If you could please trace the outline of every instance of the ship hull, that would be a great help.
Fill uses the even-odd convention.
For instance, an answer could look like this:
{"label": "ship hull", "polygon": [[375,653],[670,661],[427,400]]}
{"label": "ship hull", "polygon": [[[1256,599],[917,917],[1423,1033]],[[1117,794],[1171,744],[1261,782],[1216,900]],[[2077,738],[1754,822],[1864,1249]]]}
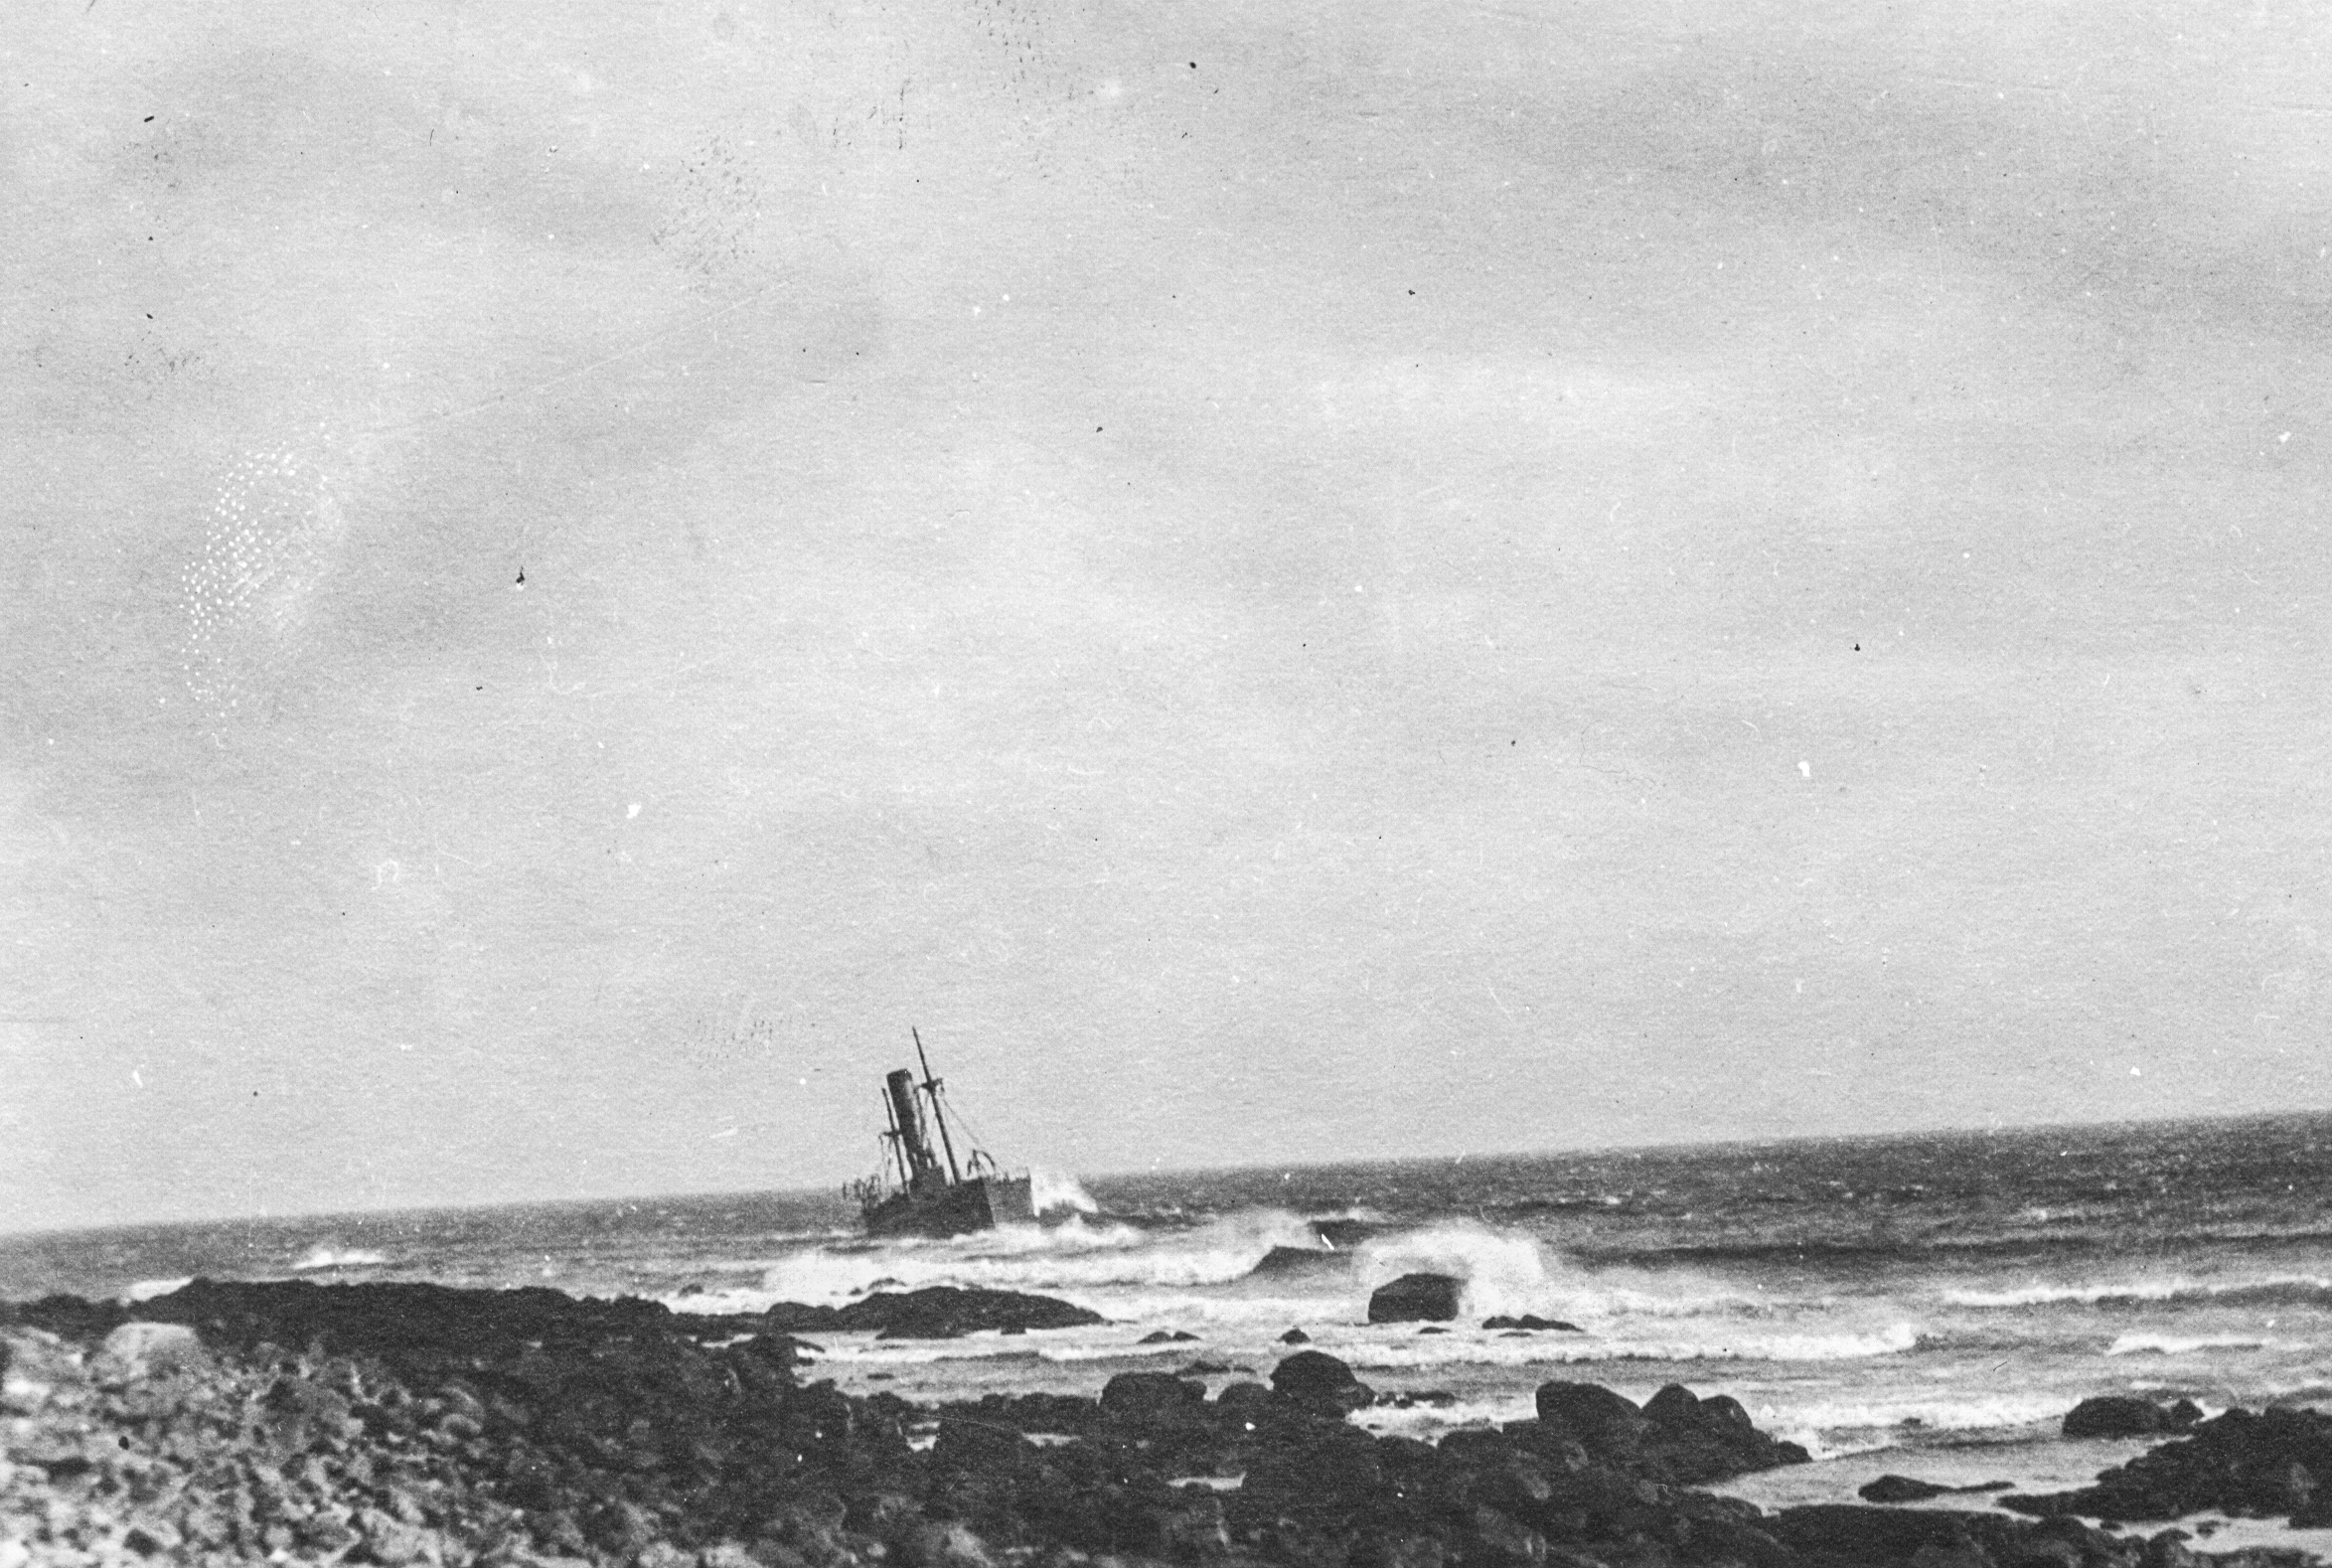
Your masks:
{"label": "ship hull", "polygon": [[1030,1178],[990,1176],[934,1187],[921,1192],[897,1192],[864,1210],[865,1231],[874,1236],[903,1235],[944,1237],[994,1228],[1001,1224],[1034,1222],[1035,1216]]}

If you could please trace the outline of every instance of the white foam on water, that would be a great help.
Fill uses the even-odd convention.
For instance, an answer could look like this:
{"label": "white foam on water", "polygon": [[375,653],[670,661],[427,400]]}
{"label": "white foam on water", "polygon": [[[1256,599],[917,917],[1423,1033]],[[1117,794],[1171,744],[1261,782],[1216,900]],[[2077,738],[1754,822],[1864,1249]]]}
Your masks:
{"label": "white foam on water", "polygon": [[2177,1276],[2081,1283],[2043,1282],[2001,1290],[1954,1290],[1943,1292],[1943,1300],[1948,1305],[1981,1309],[2009,1309],[2063,1304],[2098,1305],[2118,1302],[2181,1302],[2209,1303],[2231,1298],[2271,1300],[2284,1299],[2303,1304],[2314,1298],[2332,1298],[2332,1280],[2319,1275],[2279,1275],[2209,1281]]}
{"label": "white foam on water", "polygon": [[1751,1417],[1761,1430],[1804,1446],[1815,1459],[1824,1460],[1857,1454],[1958,1443],[1974,1433],[1998,1433],[2002,1441],[2030,1441],[2041,1429],[2053,1434],[2068,1407],[2063,1395],[2044,1393],[1923,1397],[1908,1391],[1898,1397],[1808,1401],[1771,1400],[1749,1402]]}
{"label": "white foam on water", "polygon": [[1552,1254],[1537,1238],[1472,1221],[1452,1221],[1365,1241],[1356,1249],[1365,1283],[1372,1288],[1409,1273],[1424,1272],[1452,1276],[1464,1282],[1463,1313],[1469,1317],[1533,1311],[1552,1296],[1556,1269]]}
{"label": "white foam on water", "polygon": [[876,1289],[905,1290],[942,1285],[1051,1294],[1142,1287],[1184,1288],[1232,1283],[1245,1277],[1274,1245],[1309,1245],[1311,1232],[1301,1217],[1278,1211],[1247,1211],[1184,1230],[1158,1231],[1074,1217],[1062,1225],[1010,1227],[942,1240],[909,1239],[808,1250],[780,1260],[761,1278],[761,1303],[842,1304]]}
{"label": "white foam on water", "polygon": [[194,1282],[192,1276],[180,1278],[152,1279],[135,1282],[120,1292],[117,1299],[125,1303],[140,1303],[172,1294]]}
{"label": "white foam on water", "polygon": [[1525,1392],[1517,1396],[1460,1399],[1445,1405],[1416,1404],[1406,1409],[1389,1405],[1372,1406],[1353,1412],[1349,1418],[1354,1425],[1374,1433],[1432,1441],[1450,1432],[1466,1428],[1493,1427],[1532,1418],[1536,1415],[1534,1393]]}
{"label": "white foam on water", "polygon": [[2175,1355],[2217,1348],[2265,1348],[2275,1341],[2254,1335],[2233,1334],[2207,1334],[2185,1335],[2149,1333],[2137,1333],[2118,1335],[2105,1350],[2106,1355],[2154,1354]]}
{"label": "white foam on water", "polygon": [[1739,1333],[1711,1324],[1708,1338],[1640,1338],[1553,1333],[1517,1338],[1467,1333],[1410,1337],[1393,1342],[1339,1342],[1332,1352],[1357,1367],[1416,1368],[1455,1364],[1498,1365],[1573,1364],[1614,1361],[1770,1361],[1796,1362],[1850,1360],[1902,1354],[1915,1348],[1920,1338],[1915,1326],[1904,1322],[1874,1331],[1827,1333]]}
{"label": "white foam on water", "polygon": [[1035,1166],[1030,1171],[1032,1204],[1038,1214],[1073,1213],[1090,1215],[1098,1212],[1098,1205],[1073,1175]]}
{"label": "white foam on water", "polygon": [[320,1244],[312,1247],[288,1267],[295,1272],[380,1266],[388,1263],[388,1258],[380,1252],[366,1249],[340,1248]]}

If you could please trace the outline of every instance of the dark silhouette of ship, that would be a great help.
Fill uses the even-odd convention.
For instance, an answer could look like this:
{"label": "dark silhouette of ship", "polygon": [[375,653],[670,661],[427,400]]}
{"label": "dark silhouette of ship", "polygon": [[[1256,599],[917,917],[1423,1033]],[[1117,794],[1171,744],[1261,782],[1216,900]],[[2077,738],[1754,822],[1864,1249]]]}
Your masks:
{"label": "dark silhouette of ship", "polygon": [[1007,1175],[986,1152],[968,1144],[965,1160],[959,1165],[942,1098],[943,1083],[932,1073],[918,1033],[911,1029],[924,1078],[919,1084],[910,1069],[895,1069],[886,1076],[884,1100],[888,1129],[881,1135],[886,1154],[881,1176],[857,1182],[847,1190],[859,1201],[867,1234],[942,1237],[1037,1219],[1029,1174]]}

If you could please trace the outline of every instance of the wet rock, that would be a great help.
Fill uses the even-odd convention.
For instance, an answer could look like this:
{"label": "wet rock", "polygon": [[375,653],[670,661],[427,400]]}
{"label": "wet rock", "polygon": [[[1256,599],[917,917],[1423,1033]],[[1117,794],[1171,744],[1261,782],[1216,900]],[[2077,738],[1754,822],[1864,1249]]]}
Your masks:
{"label": "wet rock", "polygon": [[933,1287],[902,1293],[876,1292],[840,1308],[789,1303],[774,1304],[757,1322],[768,1332],[779,1334],[874,1331],[884,1338],[943,1338],[987,1330],[1007,1333],[1085,1326],[1105,1322],[1099,1314],[1052,1298],[1006,1291],[971,1288]]}
{"label": "wet rock", "polygon": [[1234,1513],[1248,1523],[1266,1523],[1283,1518],[1315,1526],[1337,1522],[1375,1501],[1382,1480],[1375,1441],[1366,1434],[1347,1427],[1264,1444],[1246,1472],[1234,1500]]}
{"label": "wet rock", "polygon": [[1468,1554],[1468,1561],[1500,1565],[1540,1565],[1547,1562],[1549,1545],[1541,1533],[1497,1509],[1477,1504],[1472,1509],[1469,1521],[1472,1550]]}
{"label": "wet rock", "polygon": [[1282,1360],[1271,1373],[1273,1393],[1302,1406],[1338,1414],[1367,1406],[1373,1398],[1373,1390],[1358,1380],[1345,1362],[1320,1351],[1302,1350]]}
{"label": "wet rock", "polygon": [[1310,1342],[1311,1336],[1299,1328],[1292,1327],[1278,1337],[1280,1342],[1290,1344],[1301,1344]]}
{"label": "wet rock", "polygon": [[1272,1391],[1263,1384],[1252,1382],[1238,1382],[1225,1385],[1217,1394],[1214,1401],[1219,1410],[1227,1414],[1257,1410],[1269,1404]]}
{"label": "wet rock", "polygon": [[1919,1501],[1949,1493],[1957,1489],[1888,1473],[1858,1489],[1857,1495],[1870,1503],[1892,1504]]}
{"label": "wet rock", "polygon": [[1160,1517],[1157,1528],[1157,1544],[1166,1556],[1183,1561],[1217,1557],[1229,1551],[1231,1538],[1221,1495],[1196,1487],[1184,1489],[1178,1500]]}
{"label": "wet rock", "polygon": [[1557,1320],[1549,1320],[1526,1314],[1519,1316],[1495,1316],[1485,1319],[1480,1326],[1486,1331],[1584,1333],[1577,1325]]}
{"label": "wet rock", "polygon": [[2332,1478],[2332,1418],[2313,1411],[2278,1407],[2255,1413],[2239,1408],[2191,1427],[2189,1436],[2159,1446],[2123,1465],[2100,1473],[2095,1486],[2063,1493],[2006,1495],[2000,1505],[2029,1515],[2074,1514],[2120,1520],[2168,1520],[2211,1508],[2234,1514],[2332,1522],[2332,1509],[2318,1504],[2332,1501],[2318,1478]]}
{"label": "wet rock", "polygon": [[1465,1284],[1455,1277],[1435,1273],[1419,1272],[1405,1275],[1375,1290],[1370,1297],[1367,1316],[1370,1324],[1408,1322],[1448,1322],[1458,1317]]}
{"label": "wet rock", "polygon": [[1352,1265],[1351,1256],[1323,1248],[1274,1246],[1253,1268],[1246,1277],[1252,1279],[1292,1279],[1348,1271]]}
{"label": "wet rock", "polygon": [[905,1568],[992,1568],[994,1560],[982,1539],[963,1524],[926,1521],[895,1533],[890,1542],[895,1560]]}
{"label": "wet rock", "polygon": [[1699,1398],[1682,1385],[1670,1384],[1658,1391],[1641,1411],[1654,1428],[1642,1440],[1647,1472],[1670,1484],[1701,1485],[1745,1473],[1808,1462],[1809,1454],[1799,1445],[1779,1440],[1759,1431],[1744,1407],[1727,1395]]}
{"label": "wet rock", "polygon": [[1539,1422],[1577,1437],[1591,1452],[1633,1446],[1650,1426],[1634,1403],[1601,1385],[1559,1380],[1543,1383],[1534,1394]]}
{"label": "wet rock", "polygon": [[1206,1401],[1204,1384],[1158,1372],[1125,1372],[1109,1378],[1099,1398],[1099,1408],[1103,1414],[1117,1420],[1139,1422],[1181,1413]]}
{"label": "wet rock", "polygon": [[2109,1395],[2084,1399],[2063,1419],[2062,1434],[2069,1438],[2121,1438],[2181,1430],[2191,1426],[2200,1415],[2199,1408],[2184,1399],[2172,1406],[2135,1396]]}
{"label": "wet rock", "polygon": [[1977,1537],[1970,1515],[1944,1510],[1901,1510],[1845,1504],[1818,1504],[1784,1509],[1765,1526],[1779,1541],[1820,1564],[1873,1568],[1891,1564],[1966,1562],[1972,1565],[1992,1560]]}
{"label": "wet rock", "polygon": [[947,1420],[942,1422],[930,1456],[933,1467],[943,1470],[959,1470],[991,1475],[1010,1475],[1026,1469],[1038,1451],[1016,1429],[975,1421]]}
{"label": "wet rock", "polygon": [[1145,1344],[1196,1341],[1200,1336],[1187,1332],[1179,1331],[1159,1330],[1144,1335],[1136,1343]]}

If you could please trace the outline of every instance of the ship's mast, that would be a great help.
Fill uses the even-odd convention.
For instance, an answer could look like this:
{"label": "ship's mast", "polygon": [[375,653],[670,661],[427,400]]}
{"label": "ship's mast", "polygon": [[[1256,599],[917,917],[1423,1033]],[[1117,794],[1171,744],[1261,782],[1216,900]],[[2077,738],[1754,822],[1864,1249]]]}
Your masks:
{"label": "ship's mast", "polygon": [[912,1025],[910,1030],[925,1074],[925,1080],[922,1086],[932,1106],[933,1116],[939,1131],[952,1181],[961,1183],[962,1178],[952,1148],[952,1143],[940,1099],[941,1082],[932,1073],[917,1030]]}

